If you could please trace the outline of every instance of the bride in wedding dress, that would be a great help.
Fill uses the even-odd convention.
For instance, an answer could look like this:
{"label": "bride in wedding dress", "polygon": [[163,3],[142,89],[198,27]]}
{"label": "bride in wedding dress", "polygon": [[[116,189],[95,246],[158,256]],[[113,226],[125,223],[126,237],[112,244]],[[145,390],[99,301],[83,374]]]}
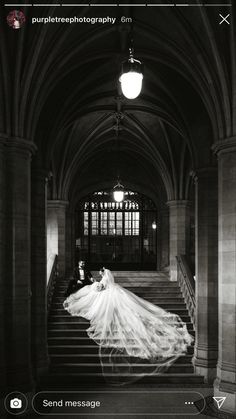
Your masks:
{"label": "bride in wedding dress", "polygon": [[[98,344],[100,349],[100,358],[104,373],[106,373],[106,364],[110,366],[109,372],[118,374],[121,370],[117,367],[123,364],[123,373],[135,373],[133,366],[139,365],[138,374],[143,375],[149,373],[160,373],[170,366],[177,358],[185,354],[189,345],[191,345],[193,338],[188,332],[186,326],[177,314],[171,313],[137,296],[128,290],[115,283],[111,270],[103,268],[100,272],[103,280],[84,287],[77,292],[69,296],[63,303],[64,308],[73,316],[82,317],[90,321],[90,326],[87,330],[87,335]],[[148,363],[152,365],[152,369],[148,366]],[[139,368],[142,363],[142,369]]]}

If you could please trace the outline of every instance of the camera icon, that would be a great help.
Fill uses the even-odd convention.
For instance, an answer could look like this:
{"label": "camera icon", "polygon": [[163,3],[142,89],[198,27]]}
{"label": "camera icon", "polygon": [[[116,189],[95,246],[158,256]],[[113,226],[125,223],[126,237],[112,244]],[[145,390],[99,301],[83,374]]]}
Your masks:
{"label": "camera icon", "polygon": [[21,409],[22,407],[22,400],[17,398],[13,398],[15,399],[11,399],[10,402],[10,408],[13,409]]}
{"label": "camera icon", "polygon": [[18,391],[13,391],[15,392],[8,393],[5,398],[4,401],[4,406],[7,412],[12,416],[22,415],[27,409],[28,407],[28,400],[26,396],[22,393]]}

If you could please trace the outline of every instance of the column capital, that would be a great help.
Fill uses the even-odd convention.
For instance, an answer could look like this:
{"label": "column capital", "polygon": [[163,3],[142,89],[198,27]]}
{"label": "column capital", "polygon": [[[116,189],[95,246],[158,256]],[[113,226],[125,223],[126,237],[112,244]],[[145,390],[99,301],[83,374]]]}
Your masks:
{"label": "column capital", "polygon": [[37,146],[34,143],[23,138],[17,137],[8,137],[5,142],[5,145],[11,150],[16,150],[21,153],[27,153],[30,155],[34,154],[37,150]]}
{"label": "column capital", "polygon": [[169,200],[171,201],[167,201],[166,204],[169,208],[183,207],[187,207],[190,206],[190,201],[188,200]]}
{"label": "column capital", "polygon": [[213,143],[212,149],[214,153],[215,154],[220,155],[223,153],[229,153],[233,151],[236,151],[236,136],[232,136],[234,137],[229,137],[224,140],[219,141],[214,144]]}
{"label": "column capital", "polygon": [[47,207],[50,208],[65,208],[69,205],[69,201],[63,200],[48,200],[47,203]]}

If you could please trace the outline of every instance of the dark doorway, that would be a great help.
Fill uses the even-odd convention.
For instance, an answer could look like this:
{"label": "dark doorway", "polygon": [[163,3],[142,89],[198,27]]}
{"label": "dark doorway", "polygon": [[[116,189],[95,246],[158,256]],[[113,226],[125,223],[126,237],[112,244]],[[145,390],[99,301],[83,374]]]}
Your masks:
{"label": "dark doorway", "polygon": [[77,207],[76,214],[76,259],[84,259],[89,262],[91,269],[97,269],[103,265],[115,269],[123,270],[130,269],[147,269],[152,270],[157,268],[157,229],[153,229],[153,222],[157,223],[157,210],[152,200],[136,192],[126,192],[124,201],[120,203],[114,202],[111,192],[104,191],[93,193],[82,200]]}

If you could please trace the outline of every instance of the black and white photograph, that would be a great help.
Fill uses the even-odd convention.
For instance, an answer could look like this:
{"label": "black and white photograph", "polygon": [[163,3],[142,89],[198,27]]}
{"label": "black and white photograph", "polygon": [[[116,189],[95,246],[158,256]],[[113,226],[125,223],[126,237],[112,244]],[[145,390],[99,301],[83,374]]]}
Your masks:
{"label": "black and white photograph", "polygon": [[5,0],[0,3],[0,419],[18,416],[25,419],[45,418],[112,419],[236,419],[236,5],[233,0],[213,1],[130,0],[126,1],[21,0],[14,2]]}

